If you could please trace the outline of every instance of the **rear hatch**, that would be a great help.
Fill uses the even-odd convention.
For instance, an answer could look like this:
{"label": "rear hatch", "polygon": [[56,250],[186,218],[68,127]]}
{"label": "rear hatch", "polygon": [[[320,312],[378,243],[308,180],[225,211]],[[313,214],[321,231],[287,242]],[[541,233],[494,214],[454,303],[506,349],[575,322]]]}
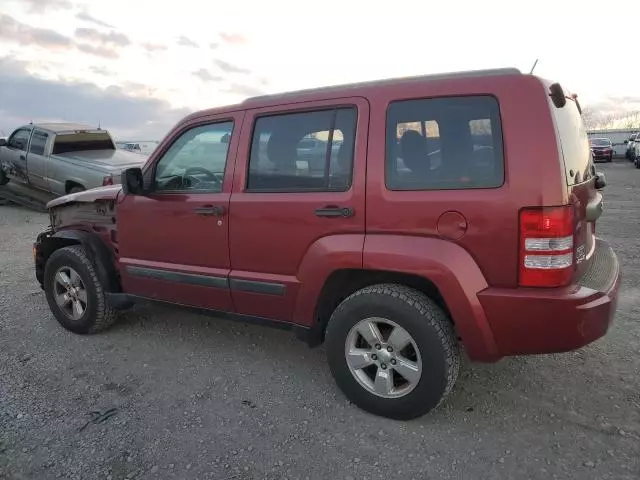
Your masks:
{"label": "rear hatch", "polygon": [[555,122],[564,165],[569,203],[573,205],[574,225],[574,264],[575,268],[572,280],[577,281],[587,270],[593,258],[596,244],[595,237],[596,222],[601,213],[602,203],[602,196],[595,187],[596,176],[587,132],[582,118],[577,100],[568,97],[566,103],[563,107],[556,107],[550,99],[549,103]]}

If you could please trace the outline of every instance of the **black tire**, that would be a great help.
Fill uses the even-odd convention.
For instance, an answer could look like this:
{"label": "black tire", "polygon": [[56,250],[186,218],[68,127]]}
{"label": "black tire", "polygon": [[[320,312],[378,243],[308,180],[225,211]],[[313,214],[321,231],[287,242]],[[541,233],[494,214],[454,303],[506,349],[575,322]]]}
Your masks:
{"label": "black tire", "polygon": [[[109,328],[117,319],[117,312],[108,303],[105,297],[103,288],[99,281],[96,270],[83,247],[75,245],[62,248],[53,252],[46,262],[43,281],[46,297],[51,310],[57,320],[65,329],[78,334],[91,334]],[[57,305],[55,298],[55,276],[59,269],[65,267],[70,267],[77,272],[85,288],[87,296],[87,301],[84,313],[79,319],[73,320],[66,315],[62,308]]]}
{"label": "black tire", "polygon": [[71,194],[80,192],[85,191],[85,188],[81,186],[73,186],[69,191],[68,193]]}
{"label": "black tire", "polygon": [[608,161],[610,164],[613,160],[613,154],[611,154],[608,159]]}
{"label": "black tire", "polygon": [[[403,285],[393,284],[380,284],[364,288],[351,295],[336,308],[328,324],[326,334],[326,348],[330,369],[338,386],[349,400],[364,410],[377,415],[398,420],[408,420],[422,416],[438,406],[451,391],[457,379],[460,366],[460,348],[451,321],[439,306],[423,293]],[[370,317],[384,318],[391,320],[408,332],[414,341],[422,361],[422,373],[414,388],[403,396],[395,398],[385,398],[372,393],[360,384],[348,367],[345,353],[347,340],[350,331],[359,321]]]}
{"label": "black tire", "polygon": [[6,185],[10,180],[10,179],[2,169],[0,169],[0,186]]}

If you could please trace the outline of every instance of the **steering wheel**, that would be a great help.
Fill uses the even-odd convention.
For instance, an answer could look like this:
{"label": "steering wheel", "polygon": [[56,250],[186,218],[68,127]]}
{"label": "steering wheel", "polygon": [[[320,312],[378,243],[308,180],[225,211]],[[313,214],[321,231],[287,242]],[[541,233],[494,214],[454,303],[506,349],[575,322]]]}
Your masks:
{"label": "steering wheel", "polygon": [[216,185],[221,185],[222,181],[212,172],[202,167],[196,166],[194,167],[190,167],[186,169],[183,175],[183,178],[188,177],[195,180],[195,186],[202,181],[193,175],[202,174],[205,176],[204,181],[208,181],[216,183]]}

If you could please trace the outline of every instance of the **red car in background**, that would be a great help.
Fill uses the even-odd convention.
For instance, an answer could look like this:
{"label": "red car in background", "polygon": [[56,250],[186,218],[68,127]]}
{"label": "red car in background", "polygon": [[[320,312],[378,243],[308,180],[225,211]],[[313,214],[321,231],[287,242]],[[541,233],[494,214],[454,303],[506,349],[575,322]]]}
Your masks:
{"label": "red car in background", "polygon": [[590,145],[594,162],[601,160],[608,162],[612,162],[613,156],[613,146],[611,140],[607,138],[592,138],[590,141]]}

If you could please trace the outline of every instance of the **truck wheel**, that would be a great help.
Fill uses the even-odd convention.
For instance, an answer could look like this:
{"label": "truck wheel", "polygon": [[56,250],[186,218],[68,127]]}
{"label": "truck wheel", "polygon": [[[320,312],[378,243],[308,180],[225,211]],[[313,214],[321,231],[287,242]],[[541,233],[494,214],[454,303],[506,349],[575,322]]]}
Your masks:
{"label": "truck wheel", "polygon": [[0,186],[5,185],[10,181],[10,179],[2,169],[0,169]]}
{"label": "truck wheel", "polygon": [[444,312],[426,295],[414,289],[398,284],[378,284],[361,289],[344,300],[333,313],[327,327],[326,336],[326,347],[329,365],[336,383],[349,400],[370,413],[398,420],[407,420],[419,417],[436,408],[452,389],[458,375],[460,363],[460,349],[451,323]]}
{"label": "truck wheel", "polygon": [[69,194],[77,193],[80,192],[85,191],[85,188],[84,188],[80,186],[74,186],[69,190]]}
{"label": "truck wheel", "polygon": [[62,248],[51,254],[45,266],[44,279],[44,288],[47,300],[52,312],[60,324],[69,331],[80,334],[87,334],[94,333],[107,328],[116,321],[116,312],[108,303],[94,267],[83,247],[75,245]]}

